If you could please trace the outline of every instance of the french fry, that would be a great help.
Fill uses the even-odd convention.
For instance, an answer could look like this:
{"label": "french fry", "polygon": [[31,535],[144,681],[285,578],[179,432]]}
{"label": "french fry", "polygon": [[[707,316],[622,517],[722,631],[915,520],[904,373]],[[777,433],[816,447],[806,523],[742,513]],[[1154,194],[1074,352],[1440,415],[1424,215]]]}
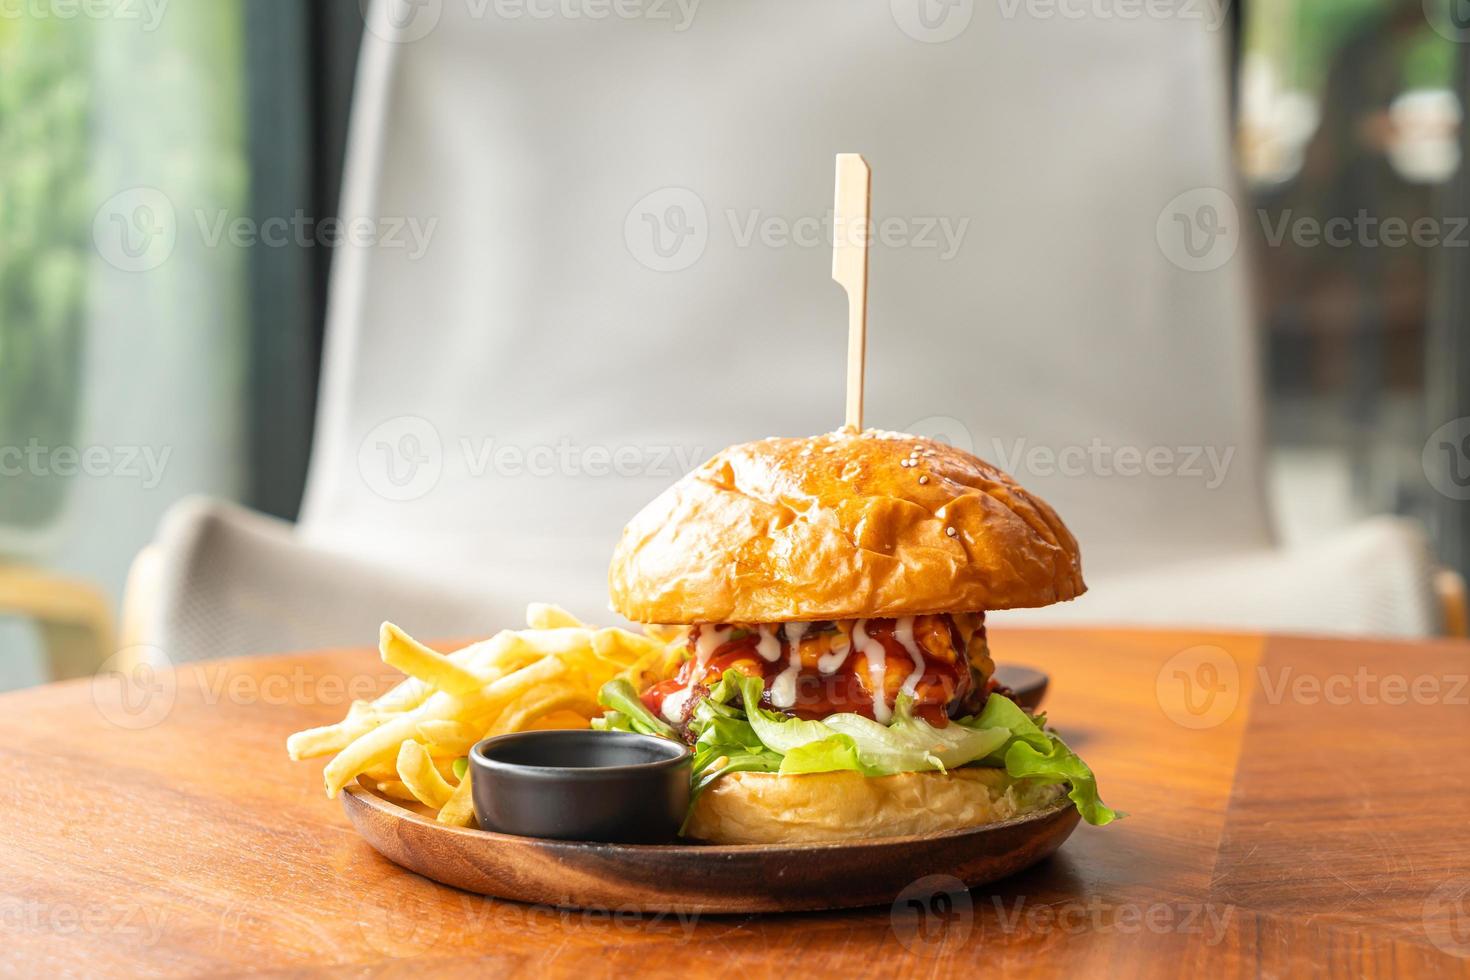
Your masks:
{"label": "french fry", "polygon": [[341,722],[295,733],[286,740],[291,759],[333,754],[322,773],[329,798],[361,775],[373,780],[383,795],[402,800],[412,799],[439,810],[438,819],[447,825],[470,826],[475,822],[469,772],[457,779],[453,767],[480,738],[538,727],[580,725],[601,711],[596,702],[597,691],[609,680],[624,676],[640,686],[670,676],[680,661],[684,629],[650,630],[643,635],[616,628],[596,629],[556,606],[536,603],[527,607],[528,630],[505,631],[446,655],[428,648],[394,625],[385,623],[379,636],[382,661],[410,675],[402,682],[372,701],[355,701]]}
{"label": "french fry", "polygon": [[436,809],[443,807],[453,795],[454,789],[442,776],[422,744],[415,741],[405,741],[401,744],[397,757],[397,772],[402,782],[418,801]]}
{"label": "french fry", "polygon": [[564,672],[567,666],[559,660],[549,657],[505,676],[468,695],[458,696],[443,692],[434,693],[419,708],[404,714],[357,738],[328,763],[323,774],[328,796],[333,797],[350,781],[374,764],[386,761],[394,757],[401,743],[414,737],[418,723],[439,719],[458,719],[472,725],[487,722],[498,709],[521,693]]}
{"label": "french fry", "polygon": [[429,746],[431,754],[438,756],[463,757],[483,736],[480,731],[457,720],[439,719],[420,723],[416,729],[419,738]]}
{"label": "french fry", "polygon": [[358,737],[388,720],[394,713],[381,708],[374,702],[355,701],[343,721],[336,724],[307,730],[293,734],[287,741],[288,753],[293,761],[340,751]]}
{"label": "french fry", "polygon": [[388,779],[376,782],[376,789],[382,794],[391,798],[406,802],[415,802],[416,798],[404,783],[397,779]]}
{"label": "french fry", "polygon": [[467,770],[465,775],[437,816],[437,821],[450,826],[469,827],[475,824],[472,789],[471,785],[472,771]]}
{"label": "french fry", "polygon": [[468,694],[480,688],[485,682],[483,678],[450,658],[427,647],[410,637],[395,624],[384,622],[380,630],[380,650],[382,661],[435,688],[456,695]]}
{"label": "french fry", "polygon": [[600,710],[596,703],[574,687],[559,688],[544,688],[531,692],[506,707],[487,733],[487,738],[523,730],[538,718],[557,710],[573,710],[590,716]]}
{"label": "french fry", "polygon": [[528,627],[533,630],[545,630],[566,627],[587,629],[587,625],[562,608],[551,604],[533,602],[528,605],[526,617]]}

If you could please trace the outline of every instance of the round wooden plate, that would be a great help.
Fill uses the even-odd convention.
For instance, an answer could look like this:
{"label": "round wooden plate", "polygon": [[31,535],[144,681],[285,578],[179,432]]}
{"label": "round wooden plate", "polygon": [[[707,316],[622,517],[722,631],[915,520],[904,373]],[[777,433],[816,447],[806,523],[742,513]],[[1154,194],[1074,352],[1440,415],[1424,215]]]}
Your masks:
{"label": "round wooden plate", "polygon": [[615,845],[525,838],[443,825],[381,797],[360,783],[344,790],[342,797],[347,816],[366,841],[389,860],[434,880],[479,894],[537,904],[646,913],[744,913],[821,910],[888,904],[919,878],[939,874],[956,877],[972,888],[1022,871],[1055,852],[1076,827],[1080,815],[1067,797],[1047,809],[1005,822],[944,834],[815,844],[718,846],[710,845]]}

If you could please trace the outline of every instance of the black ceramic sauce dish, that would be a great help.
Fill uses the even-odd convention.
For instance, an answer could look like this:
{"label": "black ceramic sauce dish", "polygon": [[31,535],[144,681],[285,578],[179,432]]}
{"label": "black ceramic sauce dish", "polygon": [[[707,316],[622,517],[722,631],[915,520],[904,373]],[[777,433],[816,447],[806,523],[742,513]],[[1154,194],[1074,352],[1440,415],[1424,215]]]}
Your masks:
{"label": "black ceramic sauce dish", "polygon": [[551,730],[518,733],[487,739],[475,745],[469,754],[475,813],[481,829],[520,836],[609,843],[666,843],[674,840],[689,806],[692,751],[681,742],[631,733],[588,730]]}

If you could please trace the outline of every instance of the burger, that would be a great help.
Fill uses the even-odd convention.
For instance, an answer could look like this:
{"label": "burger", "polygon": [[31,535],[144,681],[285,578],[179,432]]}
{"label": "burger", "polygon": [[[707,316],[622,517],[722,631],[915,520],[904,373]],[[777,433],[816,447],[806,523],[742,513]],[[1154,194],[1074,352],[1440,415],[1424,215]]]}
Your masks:
{"label": "burger", "polygon": [[1100,801],[1093,773],[1040,718],[1023,710],[996,681],[985,627],[988,612],[1070,601],[1084,591],[1077,542],[1053,510],[998,469],[950,445],[903,433],[844,430],[811,438],[771,438],[726,449],[670,487],[626,525],[608,575],[613,610],[633,621],[672,631],[684,654],[675,674],[640,691],[624,680],[605,687],[597,726],[680,738],[693,746],[694,795],[684,835],[713,843],[769,843],[928,834],[1006,820],[1070,801],[1091,824],[1106,824],[1117,815]]}

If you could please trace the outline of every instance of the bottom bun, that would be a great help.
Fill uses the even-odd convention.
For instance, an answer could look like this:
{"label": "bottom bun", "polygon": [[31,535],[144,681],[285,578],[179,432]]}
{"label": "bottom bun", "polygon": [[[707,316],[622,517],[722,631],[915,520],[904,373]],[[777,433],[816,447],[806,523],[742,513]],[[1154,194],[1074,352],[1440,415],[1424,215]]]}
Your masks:
{"label": "bottom bun", "polygon": [[1045,807],[1061,797],[1065,787],[1014,779],[997,768],[965,767],[948,772],[905,773],[872,778],[850,771],[792,775],[746,772],[725,775],[698,797],[684,834],[692,838],[718,844],[768,844],[919,835],[958,830],[1001,821]]}

